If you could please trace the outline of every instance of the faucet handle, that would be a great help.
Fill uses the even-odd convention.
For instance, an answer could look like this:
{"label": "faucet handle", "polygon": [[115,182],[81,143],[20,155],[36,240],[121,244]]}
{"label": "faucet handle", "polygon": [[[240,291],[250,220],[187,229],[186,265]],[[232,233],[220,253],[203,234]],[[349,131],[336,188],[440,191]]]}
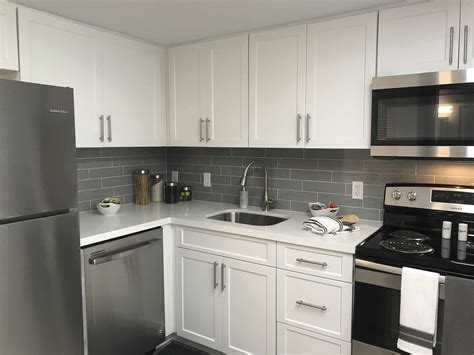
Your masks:
{"label": "faucet handle", "polygon": [[266,202],[267,210],[270,209],[274,209],[276,206],[276,201],[272,198],[268,198]]}

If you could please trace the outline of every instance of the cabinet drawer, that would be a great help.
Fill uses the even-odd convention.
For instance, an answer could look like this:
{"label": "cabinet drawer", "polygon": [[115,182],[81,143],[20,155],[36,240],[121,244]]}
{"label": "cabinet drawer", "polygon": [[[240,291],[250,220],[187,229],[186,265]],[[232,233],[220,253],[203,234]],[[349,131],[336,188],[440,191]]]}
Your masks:
{"label": "cabinet drawer", "polygon": [[278,270],[277,283],[277,315],[278,321],[295,326],[347,341],[351,340],[351,326],[352,284],[316,277],[288,271]]}
{"label": "cabinet drawer", "polygon": [[351,343],[328,337],[315,333],[281,323],[277,323],[277,355],[294,354],[334,355],[351,355]]}
{"label": "cabinet drawer", "polygon": [[302,272],[307,274],[349,282],[352,282],[353,266],[353,259],[352,255],[347,254],[330,252],[301,246],[297,246],[289,244],[278,243],[277,248],[277,263],[278,267],[284,269],[292,271]]}
{"label": "cabinet drawer", "polygon": [[242,260],[272,266],[276,266],[276,242],[263,240],[231,234],[219,233],[211,231],[193,228],[183,227],[178,226],[176,229],[176,244],[177,246],[211,253]]}

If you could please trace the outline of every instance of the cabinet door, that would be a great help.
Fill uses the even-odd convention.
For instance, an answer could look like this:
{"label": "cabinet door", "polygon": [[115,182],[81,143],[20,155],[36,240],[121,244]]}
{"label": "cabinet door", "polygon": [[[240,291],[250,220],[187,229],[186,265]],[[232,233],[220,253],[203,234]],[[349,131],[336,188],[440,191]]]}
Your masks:
{"label": "cabinet door", "polygon": [[461,0],[461,12],[460,33],[459,66],[460,69],[467,69],[473,67],[474,51],[474,0]]}
{"label": "cabinet door", "polygon": [[302,147],[304,143],[302,138],[303,134],[302,120],[297,115],[304,116],[305,104],[306,54],[306,25],[292,27],[258,33],[250,35],[249,78],[249,146],[254,147]]}
{"label": "cabinet door", "polygon": [[201,104],[203,93],[201,89],[201,61],[200,57],[201,51],[198,46],[188,46],[169,49],[169,73],[168,77],[169,83],[169,141],[170,145],[181,146],[194,146],[205,143],[204,136],[204,115]]}
{"label": "cabinet door", "polygon": [[180,248],[176,248],[176,294],[177,306],[176,310],[177,320],[177,334],[188,339],[220,351],[221,348],[221,306],[220,299],[221,293],[219,275],[220,258],[213,255]]}
{"label": "cabinet door", "polygon": [[13,5],[8,3],[2,2],[0,6],[0,70],[15,71],[19,71],[18,60],[17,32],[16,19],[16,7]]}
{"label": "cabinet door", "polygon": [[378,61],[377,75],[380,76],[457,69],[458,65],[459,21],[460,5],[459,1],[431,1],[413,5],[380,11],[379,16]]}
{"label": "cabinet door", "polygon": [[222,312],[223,352],[234,354],[275,354],[276,332],[276,269],[271,267],[258,265],[233,259],[223,258],[221,266],[222,278],[220,287],[223,291],[222,296]]}
{"label": "cabinet door", "polygon": [[306,354],[319,355],[351,355],[351,343],[346,342],[308,331],[295,327],[280,323],[278,323],[278,337],[277,354],[282,355],[290,354],[293,355],[302,355]]}
{"label": "cabinet door", "polygon": [[[317,23],[308,25],[308,44],[307,89],[305,126],[307,130],[305,139],[307,147],[318,148],[370,148],[370,122],[371,108],[370,103],[371,91],[370,87],[372,79],[375,75],[376,59],[377,13],[370,13],[351,17]],[[342,48],[348,49],[349,56],[344,55]]]}
{"label": "cabinet door", "polygon": [[204,107],[206,123],[206,140],[209,146],[248,147],[248,35],[233,38],[205,43],[202,48],[204,60],[201,67],[203,80],[205,102],[201,103]]}
{"label": "cabinet door", "polygon": [[164,63],[162,52],[156,47],[122,37],[103,33],[102,37],[104,94],[104,108],[106,125],[106,146],[151,146],[164,143],[160,138],[166,130],[164,111],[164,91],[160,90],[164,76],[162,72]]}
{"label": "cabinet door", "polygon": [[19,41],[21,76],[21,80],[43,84],[72,87],[74,91],[76,138],[76,146],[81,147],[98,147],[103,145],[100,136],[100,118],[102,114],[102,84],[100,74],[100,32],[79,24],[47,14],[19,7]]}

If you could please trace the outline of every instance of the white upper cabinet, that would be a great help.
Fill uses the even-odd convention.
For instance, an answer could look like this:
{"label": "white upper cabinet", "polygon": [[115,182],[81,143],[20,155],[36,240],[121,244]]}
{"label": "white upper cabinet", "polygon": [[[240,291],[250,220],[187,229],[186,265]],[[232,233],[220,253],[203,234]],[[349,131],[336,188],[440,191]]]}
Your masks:
{"label": "white upper cabinet", "polygon": [[14,5],[4,2],[0,2],[0,71],[18,71],[19,69],[18,59],[17,32],[16,7]]}
{"label": "white upper cabinet", "polygon": [[306,113],[305,122],[305,135],[306,147],[317,148],[368,148],[370,144],[371,80],[375,76],[376,62],[377,13],[371,13],[334,20],[321,22],[308,25]]}
{"label": "white upper cabinet", "polygon": [[298,26],[251,34],[249,42],[249,143],[250,147],[303,147],[304,143],[303,136],[303,120],[305,112],[306,49],[306,25]]}
{"label": "white upper cabinet", "polygon": [[241,36],[233,38],[169,49],[169,100],[170,104],[169,127],[169,140],[172,145],[248,146],[248,36]]}
{"label": "white upper cabinet", "polygon": [[474,64],[474,0],[461,0],[460,36],[459,57],[459,68],[462,69],[472,68]]}
{"label": "white upper cabinet", "polygon": [[204,113],[203,117],[206,121],[206,138],[209,146],[248,147],[248,35],[217,41],[209,42],[202,45],[203,55],[203,74]]}
{"label": "white upper cabinet", "polygon": [[200,49],[194,46],[173,48],[169,50],[169,60],[168,64],[169,68],[169,120],[168,124],[169,128],[169,141],[170,145],[187,145],[194,146],[202,143],[203,132],[202,127],[203,110],[201,108]]}
{"label": "white upper cabinet", "polygon": [[105,113],[106,137],[107,146],[149,146],[166,144],[166,120],[164,84],[165,80],[164,52],[162,49],[118,36],[103,34],[102,39],[102,50],[104,97],[103,112]]}
{"label": "white upper cabinet", "polygon": [[379,16],[378,63],[377,75],[380,76],[449,70],[458,69],[459,22],[460,12],[460,1],[431,1],[418,4],[380,11]]}
{"label": "white upper cabinet", "polygon": [[165,61],[162,49],[118,36],[111,35],[84,25],[29,9],[19,8],[19,32],[21,80],[44,84],[70,87],[74,89],[76,136],[76,147],[139,146],[166,145],[165,77]]}
{"label": "white upper cabinet", "polygon": [[74,89],[75,118],[76,130],[76,143],[78,147],[101,146],[99,118],[102,114],[102,86],[100,72],[100,32],[58,17],[19,7],[19,42],[21,73],[21,80],[31,82],[52,85],[70,87]]}

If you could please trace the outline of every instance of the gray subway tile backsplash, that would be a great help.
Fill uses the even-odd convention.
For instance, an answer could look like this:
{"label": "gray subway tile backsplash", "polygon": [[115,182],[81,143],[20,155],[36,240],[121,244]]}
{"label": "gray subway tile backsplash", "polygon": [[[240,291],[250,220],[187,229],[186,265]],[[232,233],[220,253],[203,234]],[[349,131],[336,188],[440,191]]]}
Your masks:
{"label": "gray subway tile backsplash", "polygon": [[78,188],[79,210],[86,211],[96,208],[96,203],[102,199],[108,197],[116,196],[121,198],[123,203],[130,203],[134,201],[133,171],[143,168],[149,169],[153,172],[157,172],[166,173],[166,148],[132,147],[134,148],[80,148],[76,150],[78,174]]}
{"label": "gray subway tile backsplash", "polygon": [[[96,201],[104,196],[118,195],[127,203],[133,203],[133,171],[142,168],[164,173],[168,176],[172,170],[178,171],[180,183],[193,186],[193,199],[235,204],[239,203],[240,179],[246,164],[252,160],[260,160],[265,162],[269,168],[269,195],[277,200],[277,207],[281,209],[307,212],[309,202],[317,201],[326,202],[333,201],[341,205],[341,213],[354,213],[365,219],[378,220],[382,218],[384,186],[386,182],[434,182],[456,184],[474,184],[474,164],[467,162],[412,160],[404,159],[377,159],[370,157],[370,150],[360,149],[349,150],[339,149],[228,148],[186,147],[159,147],[157,148],[89,148],[77,150],[77,158],[79,189],[79,207],[82,211],[95,208]],[[263,170],[257,166],[250,169],[248,175],[249,205],[261,207],[263,191]],[[364,200],[352,199],[352,181],[364,181]],[[204,172],[211,173],[211,187],[203,187],[202,176]]]}

